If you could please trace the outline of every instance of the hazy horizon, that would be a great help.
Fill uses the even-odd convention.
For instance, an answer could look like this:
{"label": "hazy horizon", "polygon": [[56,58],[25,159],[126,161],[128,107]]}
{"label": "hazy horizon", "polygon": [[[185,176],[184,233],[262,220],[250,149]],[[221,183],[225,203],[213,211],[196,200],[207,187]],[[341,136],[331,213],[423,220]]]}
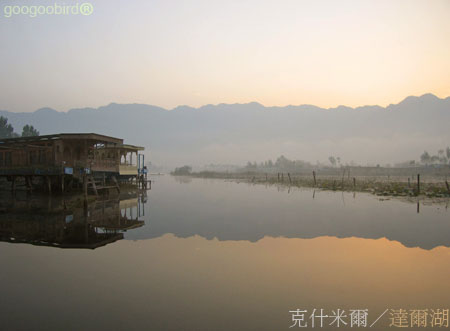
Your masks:
{"label": "hazy horizon", "polygon": [[112,101],[110,102],[96,107],[88,105],[81,107],[66,109],[65,110],[57,109],[47,106],[40,107],[29,111],[13,111],[6,109],[0,109],[0,111],[15,113],[33,113],[41,110],[48,109],[58,112],[65,113],[75,110],[86,109],[99,109],[107,107],[111,105],[121,105],[125,106],[130,105],[139,105],[156,107],[168,111],[172,111],[181,108],[185,108],[200,109],[212,106],[231,105],[239,105],[258,104],[265,108],[274,108],[297,107],[310,106],[318,108],[316,109],[329,110],[337,109],[342,107],[346,108],[355,109],[367,107],[378,107],[383,108],[400,103],[411,97],[414,98],[418,98],[429,95],[437,98],[443,100],[450,98],[450,95],[442,97],[429,92],[419,95],[409,95],[396,102],[389,103],[385,105],[377,104],[364,104],[353,106],[349,106],[345,104],[341,104],[331,107],[321,107],[317,105],[309,103],[304,103],[284,105],[266,105],[256,100],[243,103],[237,102],[233,102],[213,103],[205,104],[195,107],[191,105],[183,104],[178,105],[172,108],[168,108],[155,104],[139,103],[135,102],[125,103],[121,103]]}
{"label": "hazy horizon", "polygon": [[327,163],[329,156],[340,156],[343,164],[353,162],[360,164],[393,164],[409,160],[418,160],[425,149],[434,154],[450,145],[450,134],[447,127],[450,122],[450,98],[441,99],[431,94],[426,94],[419,97],[408,96],[399,103],[387,107],[371,106],[356,108],[339,107],[334,109],[325,109],[310,105],[283,107],[265,107],[259,103],[207,105],[199,108],[178,107],[169,111],[155,106],[139,104],[110,104],[104,107],[74,109],[68,112],[43,110],[30,113],[19,113],[0,111],[0,116],[5,116],[17,131],[27,124],[31,124],[42,134],[65,132],[94,132],[124,138],[127,143],[146,146],[146,160],[158,165],[174,167],[186,164],[200,166],[211,163],[244,165],[247,161],[258,162],[276,158],[283,155],[290,159]]}
{"label": "hazy horizon", "polygon": [[[63,111],[89,106],[96,108],[113,102],[123,104],[133,103],[157,105],[169,109],[182,105],[197,107],[210,104],[258,102],[266,106],[311,104],[326,108],[342,105],[352,107],[377,104],[383,107],[400,102],[405,96],[432,93],[440,98],[450,96],[450,44],[447,39],[450,34],[450,1],[333,1],[329,0],[313,1],[209,1],[175,2],[139,0],[125,6],[120,0],[106,1],[91,1],[93,9],[92,15],[40,15],[34,18],[23,15],[2,16],[0,20],[1,65],[0,74],[0,109],[16,112],[29,112],[46,106]],[[40,0],[37,5],[54,5],[54,0]]]}

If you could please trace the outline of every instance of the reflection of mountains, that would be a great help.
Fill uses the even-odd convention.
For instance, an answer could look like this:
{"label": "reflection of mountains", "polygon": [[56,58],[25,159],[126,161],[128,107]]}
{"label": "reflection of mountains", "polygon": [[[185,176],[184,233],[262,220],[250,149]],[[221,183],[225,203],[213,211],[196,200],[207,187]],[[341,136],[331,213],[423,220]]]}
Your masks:
{"label": "reflection of mountains", "polygon": [[274,237],[308,239],[326,236],[339,238],[386,239],[399,242],[406,247],[417,247],[428,250],[440,246],[450,247],[450,221],[445,224],[431,221],[428,223],[424,221],[420,223],[414,221],[409,225],[405,222],[394,222],[390,219],[386,220],[380,219],[379,224],[369,223],[356,224],[360,220],[336,222],[324,222],[311,219],[301,219],[296,222],[283,220],[272,224],[261,222],[250,222],[245,219],[239,219],[232,225],[226,225],[218,223],[213,220],[189,220],[185,219],[174,222],[160,222],[154,216],[150,227],[146,227],[127,235],[127,239],[147,239],[156,238],[170,233],[180,238],[187,238],[197,235],[209,240],[216,239],[220,241],[238,241],[242,240],[256,242],[266,237]]}
{"label": "reflection of mountains", "polygon": [[0,213],[0,241],[57,247],[64,248],[87,248],[94,249],[124,238],[123,232],[135,228],[143,226],[144,222],[139,219],[143,216],[144,208],[142,201],[136,197],[131,199],[123,200],[111,200],[99,201],[89,204],[87,208],[66,208],[66,202],[62,200],[56,201],[29,200],[21,201],[14,201],[6,206],[2,206]]}
{"label": "reflection of mountains", "polygon": [[428,206],[421,203],[419,213],[416,204],[396,200],[380,201],[372,196],[360,194],[357,198],[350,193],[340,193],[322,192],[314,198],[313,190],[297,190],[288,195],[284,192],[276,192],[274,188],[266,189],[260,186],[242,186],[235,184],[217,181],[194,180],[192,184],[184,185],[160,182],[158,194],[152,197],[151,218],[151,226],[142,228],[126,235],[126,239],[151,239],[169,233],[181,238],[198,235],[207,239],[230,240],[244,240],[254,242],[266,237],[301,238],[306,239],[327,236],[342,238],[356,237],[366,239],[375,239],[386,238],[392,241],[396,241],[407,247],[419,247],[425,249],[432,249],[439,246],[450,247],[450,225],[449,212],[445,205],[437,206]]}

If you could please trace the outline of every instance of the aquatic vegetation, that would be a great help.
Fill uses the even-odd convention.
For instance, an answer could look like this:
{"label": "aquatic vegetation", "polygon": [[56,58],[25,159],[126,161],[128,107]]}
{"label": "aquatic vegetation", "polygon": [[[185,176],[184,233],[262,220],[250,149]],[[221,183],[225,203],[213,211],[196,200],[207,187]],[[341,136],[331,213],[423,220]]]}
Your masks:
{"label": "aquatic vegetation", "polygon": [[258,184],[283,185],[297,187],[312,187],[325,190],[359,192],[366,192],[381,196],[415,197],[420,196],[432,198],[446,197],[450,197],[450,192],[446,185],[445,179],[431,177],[422,179],[419,186],[408,176],[389,177],[383,176],[363,176],[359,177],[339,176],[316,176],[310,175],[285,173],[269,174],[251,172],[239,173],[228,173],[206,171],[202,172],[191,173],[190,176],[204,178],[214,178],[227,179]]}

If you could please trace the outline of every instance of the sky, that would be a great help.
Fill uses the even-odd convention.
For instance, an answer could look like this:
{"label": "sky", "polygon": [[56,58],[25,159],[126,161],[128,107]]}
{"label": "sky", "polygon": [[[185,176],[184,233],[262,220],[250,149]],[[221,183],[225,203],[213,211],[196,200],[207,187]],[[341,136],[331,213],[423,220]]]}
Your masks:
{"label": "sky", "polygon": [[78,1],[40,0],[1,0],[0,7],[0,109],[17,112],[30,112],[43,107],[66,111],[72,108],[97,107],[112,103],[146,103],[170,109],[180,105],[198,107],[206,104],[258,102],[266,106],[313,104],[321,107],[379,105],[401,102],[406,96],[432,93],[442,98],[450,96],[450,0],[346,1],[322,0],[309,1],[295,0],[226,0],[159,1],[91,0],[93,11],[91,15],[47,15],[7,14],[12,6],[76,5]]}

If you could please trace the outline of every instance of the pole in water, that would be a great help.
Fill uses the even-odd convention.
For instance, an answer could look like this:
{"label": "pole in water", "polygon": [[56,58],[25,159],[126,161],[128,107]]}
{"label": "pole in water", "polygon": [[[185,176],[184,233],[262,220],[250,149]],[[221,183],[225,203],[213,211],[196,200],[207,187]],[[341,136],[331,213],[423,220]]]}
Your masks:
{"label": "pole in water", "polygon": [[316,182],[316,174],[314,170],[313,173],[314,185],[315,187],[317,183]]}
{"label": "pole in water", "polygon": [[420,174],[417,174],[417,193],[420,194]]}
{"label": "pole in water", "polygon": [[84,198],[87,204],[88,189],[88,186],[87,177],[85,173],[83,176],[83,186]]}

